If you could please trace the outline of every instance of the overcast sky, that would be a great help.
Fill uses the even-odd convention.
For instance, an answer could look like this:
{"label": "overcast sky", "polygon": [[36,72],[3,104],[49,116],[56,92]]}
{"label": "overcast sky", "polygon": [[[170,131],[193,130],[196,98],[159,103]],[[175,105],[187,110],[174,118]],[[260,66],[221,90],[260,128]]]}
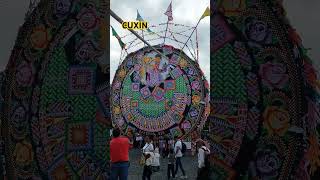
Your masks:
{"label": "overcast sky", "polygon": [[[149,26],[167,22],[167,16],[164,14],[172,0],[121,0],[111,0],[111,9],[125,21],[135,21],[137,14],[137,9],[144,20],[148,22]],[[209,0],[174,0],[172,1],[173,23],[186,25],[194,27],[207,7],[209,6]],[[199,64],[209,82],[210,80],[210,18],[209,16],[201,20],[198,26],[199,57]],[[111,61],[110,68],[110,79],[112,80],[115,72],[119,64],[121,49],[117,39],[112,36],[112,32],[110,30],[110,41],[111,39],[110,52]],[[120,36],[130,34],[128,30],[122,29],[121,25],[114,19],[110,16],[110,23]],[[169,27],[174,32],[178,32],[186,30],[191,28],[180,27],[169,25]],[[178,48],[183,46],[183,44],[167,39],[166,43]],[[165,31],[167,25],[164,25],[149,29],[156,32]],[[175,38],[179,41],[186,42],[188,38],[180,35],[175,35]],[[152,45],[162,44],[164,40],[161,37],[161,39],[148,42]],[[129,49],[129,53],[137,50],[143,47],[142,42],[140,45]],[[124,43],[129,42],[136,37],[132,36],[123,39]],[[154,39],[160,37],[156,35],[146,36],[145,39]],[[186,47],[182,50],[191,57],[192,57],[187,48]],[[183,34],[185,35],[189,35],[193,32],[191,29]],[[195,46],[195,32],[191,38]],[[187,44],[191,47],[191,41]],[[164,32],[160,35],[165,36]],[[140,40],[135,41],[140,43]]]}
{"label": "overcast sky", "polygon": [[[310,55],[314,60],[319,68],[320,66],[320,44],[319,46],[320,38],[320,0],[310,0],[306,1],[298,0],[285,0],[285,7],[292,25],[297,29],[303,40],[304,45],[308,48],[312,48]],[[0,36],[1,40],[0,45],[0,70],[4,70],[7,63],[17,35],[18,28],[24,21],[24,16],[28,7],[28,0],[0,0],[0,21],[1,25],[0,32]],[[153,24],[166,21],[166,16],[163,14],[170,2],[169,0],[111,0],[111,8],[125,20],[134,20],[136,17],[136,9],[138,9],[143,18]],[[173,0],[173,14],[175,23],[193,25],[197,22],[198,18],[209,3],[209,0]],[[205,18],[200,24],[199,27],[200,45],[199,43],[200,53],[200,61],[203,71],[208,75],[209,66],[204,66],[205,63],[209,63],[208,48],[207,42],[209,37],[206,33],[208,26],[209,18]],[[115,63],[111,66],[114,71],[119,61],[120,54],[118,54],[120,48],[115,38],[111,37],[111,60]],[[120,35],[126,34],[116,22],[111,17],[112,24]]]}

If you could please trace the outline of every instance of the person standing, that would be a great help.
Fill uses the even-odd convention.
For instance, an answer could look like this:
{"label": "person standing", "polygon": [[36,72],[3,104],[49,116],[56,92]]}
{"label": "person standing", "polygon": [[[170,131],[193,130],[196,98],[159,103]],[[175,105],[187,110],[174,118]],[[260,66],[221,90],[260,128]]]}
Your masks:
{"label": "person standing", "polygon": [[139,134],[137,135],[138,147],[138,148],[142,148],[143,137]]}
{"label": "person standing", "polygon": [[[153,157],[154,147],[152,142],[150,136],[147,136],[143,139],[145,140],[145,144],[142,149],[142,154],[140,162],[140,164],[144,166],[143,171],[143,179],[148,178],[146,179],[150,178],[150,177],[152,173],[152,166],[151,166],[153,162]],[[150,172],[151,170],[151,174]]]}
{"label": "person standing", "polygon": [[209,168],[207,163],[206,162],[206,155],[207,157],[210,153],[210,149],[206,147],[204,142],[203,141],[199,141],[201,142],[198,142],[198,173],[197,180],[209,179]]}
{"label": "person standing", "polygon": [[113,137],[111,141],[110,142],[110,148],[111,168],[111,180],[118,180],[118,178],[121,180],[127,180],[128,176],[129,160],[129,151],[132,147],[132,142],[128,137],[120,136],[121,132],[120,129],[116,128],[112,131]]}
{"label": "person standing", "polygon": [[162,156],[163,154],[164,148],[163,144],[164,146],[164,142],[163,138],[160,138],[159,143],[159,152]]}
{"label": "person standing", "polygon": [[155,173],[156,172],[160,171],[160,156],[159,149],[160,148],[156,147],[154,153],[152,165],[152,169]]}
{"label": "person standing", "polygon": [[154,151],[154,147],[150,137],[148,136],[145,137],[145,142],[146,142],[143,148],[142,149],[143,154],[144,153],[149,152],[153,152]]}
{"label": "person standing", "polygon": [[175,160],[175,156],[174,151],[175,150],[171,149],[170,148],[168,156],[168,160],[167,175],[167,179],[170,180],[171,176],[173,178],[175,178],[174,166]]}
{"label": "person standing", "polygon": [[181,160],[183,156],[182,149],[182,143],[181,139],[176,136],[174,137],[176,138],[174,138],[176,142],[175,142],[174,146],[174,150],[175,154],[176,162],[175,176],[177,176],[178,170],[180,166],[180,171],[181,169],[183,176],[182,174],[181,179],[187,179],[187,177],[184,170]]}
{"label": "person standing", "polygon": [[168,140],[164,140],[163,147],[164,151],[163,149],[163,157],[164,157],[168,156],[169,152],[168,145]]}
{"label": "person standing", "polygon": [[174,141],[175,140],[171,139],[169,141],[169,149],[174,148]]}

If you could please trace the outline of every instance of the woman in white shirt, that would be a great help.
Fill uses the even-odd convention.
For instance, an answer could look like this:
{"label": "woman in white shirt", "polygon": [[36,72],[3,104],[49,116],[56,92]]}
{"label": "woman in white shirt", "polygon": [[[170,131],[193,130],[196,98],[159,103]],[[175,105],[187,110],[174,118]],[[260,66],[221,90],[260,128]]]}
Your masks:
{"label": "woman in white shirt", "polygon": [[145,161],[143,172],[143,180],[146,179],[150,179],[152,172],[152,165],[151,167],[152,163],[153,165],[154,147],[149,136],[146,136],[145,138],[145,142],[146,142],[143,148],[142,149],[142,153],[144,157]]}
{"label": "woman in white shirt", "polygon": [[153,167],[152,169],[156,172],[158,172],[160,169],[160,156],[159,149],[160,148],[156,147],[154,153],[152,167]]}
{"label": "woman in white shirt", "polygon": [[144,146],[142,149],[143,154],[144,153],[149,152],[153,152],[154,151],[154,147],[149,136],[148,135],[145,139],[146,144]]}

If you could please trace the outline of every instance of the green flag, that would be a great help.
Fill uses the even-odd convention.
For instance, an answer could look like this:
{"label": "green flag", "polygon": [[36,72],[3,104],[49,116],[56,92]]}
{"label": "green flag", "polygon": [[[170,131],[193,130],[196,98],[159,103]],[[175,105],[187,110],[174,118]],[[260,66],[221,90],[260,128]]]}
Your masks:
{"label": "green flag", "polygon": [[[144,20],[140,14],[138,10],[137,11],[137,15],[136,20],[139,21],[144,21]],[[149,33],[153,33],[148,27],[147,30]]]}
{"label": "green flag", "polygon": [[125,43],[123,43],[120,37],[111,25],[112,31],[112,35],[116,37],[117,38],[120,45],[123,50],[125,47]]}
{"label": "green flag", "polygon": [[144,21],[140,14],[139,13],[137,9],[137,15],[136,20],[139,21]]}
{"label": "green flag", "polygon": [[155,32],[153,32],[148,28],[147,30],[148,32],[153,34]]}

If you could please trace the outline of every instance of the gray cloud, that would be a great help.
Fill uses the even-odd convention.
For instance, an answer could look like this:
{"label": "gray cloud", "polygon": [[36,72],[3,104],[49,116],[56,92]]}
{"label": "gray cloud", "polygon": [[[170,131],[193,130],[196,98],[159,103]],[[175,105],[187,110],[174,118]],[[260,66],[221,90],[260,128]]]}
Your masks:
{"label": "gray cloud", "polygon": [[320,0],[310,0],[306,1],[296,0],[285,0],[284,3],[287,12],[287,16],[289,19],[292,25],[297,31],[300,35],[303,41],[304,47],[313,49],[309,53],[310,57],[312,58],[315,65],[320,72],[320,44],[319,46],[320,40],[320,19],[319,21],[320,13],[319,9],[320,7]]}
{"label": "gray cloud", "polygon": [[0,0],[0,20],[1,24],[0,33],[1,40],[0,45],[0,71],[4,70],[11,54],[11,50],[12,50],[17,36],[19,27],[24,23],[24,18],[28,8],[29,1],[25,0],[21,1],[22,0]]}

